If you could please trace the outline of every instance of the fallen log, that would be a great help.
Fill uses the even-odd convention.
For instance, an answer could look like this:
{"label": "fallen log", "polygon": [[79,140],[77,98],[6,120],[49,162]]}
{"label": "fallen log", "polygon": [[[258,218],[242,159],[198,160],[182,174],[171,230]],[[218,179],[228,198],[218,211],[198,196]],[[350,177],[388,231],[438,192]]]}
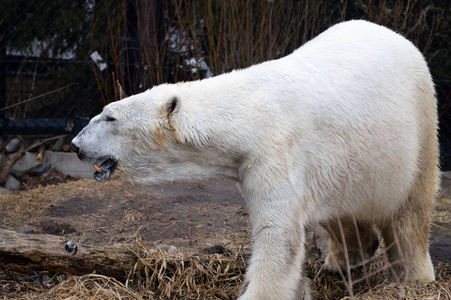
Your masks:
{"label": "fallen log", "polygon": [[65,273],[75,275],[81,275],[93,273],[97,273],[121,279],[125,279],[132,266],[136,263],[137,259],[136,255],[126,246],[118,244],[106,247],[79,244],[69,243],[67,238],[48,234],[23,234],[13,231],[0,229],[0,268],[11,271],[22,273],[27,273],[33,270],[42,270],[57,273]]}

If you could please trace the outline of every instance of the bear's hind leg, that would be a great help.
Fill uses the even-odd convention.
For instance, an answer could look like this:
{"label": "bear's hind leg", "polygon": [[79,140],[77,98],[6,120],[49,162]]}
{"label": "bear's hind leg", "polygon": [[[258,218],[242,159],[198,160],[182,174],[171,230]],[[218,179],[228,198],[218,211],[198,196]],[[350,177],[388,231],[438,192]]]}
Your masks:
{"label": "bear's hind leg", "polygon": [[[325,264],[325,268],[330,271],[336,273],[340,270],[345,271],[347,270],[347,261],[351,268],[360,265],[373,256],[379,245],[378,235],[374,228],[373,224],[369,222],[365,222],[357,221],[352,218],[343,218],[337,221],[332,221],[321,225],[325,228],[329,235],[329,247],[330,253],[326,259]],[[346,247],[346,251],[345,251],[343,242],[345,242]]]}
{"label": "bear's hind leg", "polygon": [[388,260],[394,281],[412,281],[417,280],[423,282],[429,282],[435,280],[434,270],[428,250],[430,210],[426,207],[421,208],[409,201],[406,206],[401,209],[391,220],[387,220],[384,226],[379,226],[384,240]]}
{"label": "bear's hind leg", "polygon": [[[418,160],[418,169],[415,181],[413,182],[411,190],[403,206],[383,223],[378,226],[382,234],[386,248],[387,256],[390,263],[394,279],[401,280],[418,280],[424,282],[429,282],[435,280],[434,270],[428,250],[429,228],[432,216],[433,202],[437,194],[439,173],[438,164],[438,156],[437,135],[432,133],[437,131],[435,110],[432,110],[425,106],[422,112],[422,116],[424,117],[422,139],[420,143],[421,147]],[[430,100],[436,102],[433,96]]]}

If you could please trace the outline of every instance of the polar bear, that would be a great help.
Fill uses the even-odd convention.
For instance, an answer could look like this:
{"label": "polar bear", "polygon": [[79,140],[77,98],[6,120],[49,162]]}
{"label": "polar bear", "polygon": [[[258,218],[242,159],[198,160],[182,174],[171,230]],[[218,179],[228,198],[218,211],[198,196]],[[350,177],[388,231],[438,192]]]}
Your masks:
{"label": "polar bear", "polygon": [[313,224],[321,224],[329,232],[331,253],[324,266],[333,271],[346,270],[370,257],[378,246],[378,233],[383,238],[394,279],[405,280],[433,281],[435,276],[428,249],[428,241],[431,212],[438,185],[437,109],[433,83],[425,60],[413,44],[398,34],[384,27],[364,21],[349,21],[335,25],[288,56],[200,81],[158,85],[147,91],[107,105],[75,138],[71,145],[81,160],[95,164],[94,177],[101,182],[113,175],[137,182],[150,183],[172,180],[223,176],[235,180],[246,200],[252,228],[253,251],[239,299],[311,299],[307,280],[303,273],[305,228]]}

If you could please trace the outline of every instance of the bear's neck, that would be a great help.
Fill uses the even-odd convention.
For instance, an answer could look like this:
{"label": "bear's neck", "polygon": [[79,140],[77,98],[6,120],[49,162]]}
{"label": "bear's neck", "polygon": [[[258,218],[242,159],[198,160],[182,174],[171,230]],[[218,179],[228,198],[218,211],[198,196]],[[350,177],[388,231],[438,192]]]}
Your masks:
{"label": "bear's neck", "polygon": [[[199,146],[215,146],[237,150],[242,146],[244,135],[248,135],[244,128],[251,125],[247,123],[253,122],[251,117],[252,109],[251,107],[256,105],[260,99],[256,100],[255,94],[245,71],[235,71],[230,73],[199,81],[185,83],[181,88],[183,89],[180,94],[183,95],[181,116],[184,120],[180,123],[185,136],[188,141],[199,144]],[[250,136],[244,139],[250,141]]]}

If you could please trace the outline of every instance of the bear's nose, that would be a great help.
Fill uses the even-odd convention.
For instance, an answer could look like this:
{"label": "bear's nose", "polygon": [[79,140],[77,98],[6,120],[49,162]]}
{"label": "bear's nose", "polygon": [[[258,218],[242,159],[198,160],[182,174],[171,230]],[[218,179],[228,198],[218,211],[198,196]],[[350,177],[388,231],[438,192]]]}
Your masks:
{"label": "bear's nose", "polygon": [[79,147],[78,147],[73,143],[71,141],[70,146],[70,148],[76,153],[80,152],[79,151]]}

